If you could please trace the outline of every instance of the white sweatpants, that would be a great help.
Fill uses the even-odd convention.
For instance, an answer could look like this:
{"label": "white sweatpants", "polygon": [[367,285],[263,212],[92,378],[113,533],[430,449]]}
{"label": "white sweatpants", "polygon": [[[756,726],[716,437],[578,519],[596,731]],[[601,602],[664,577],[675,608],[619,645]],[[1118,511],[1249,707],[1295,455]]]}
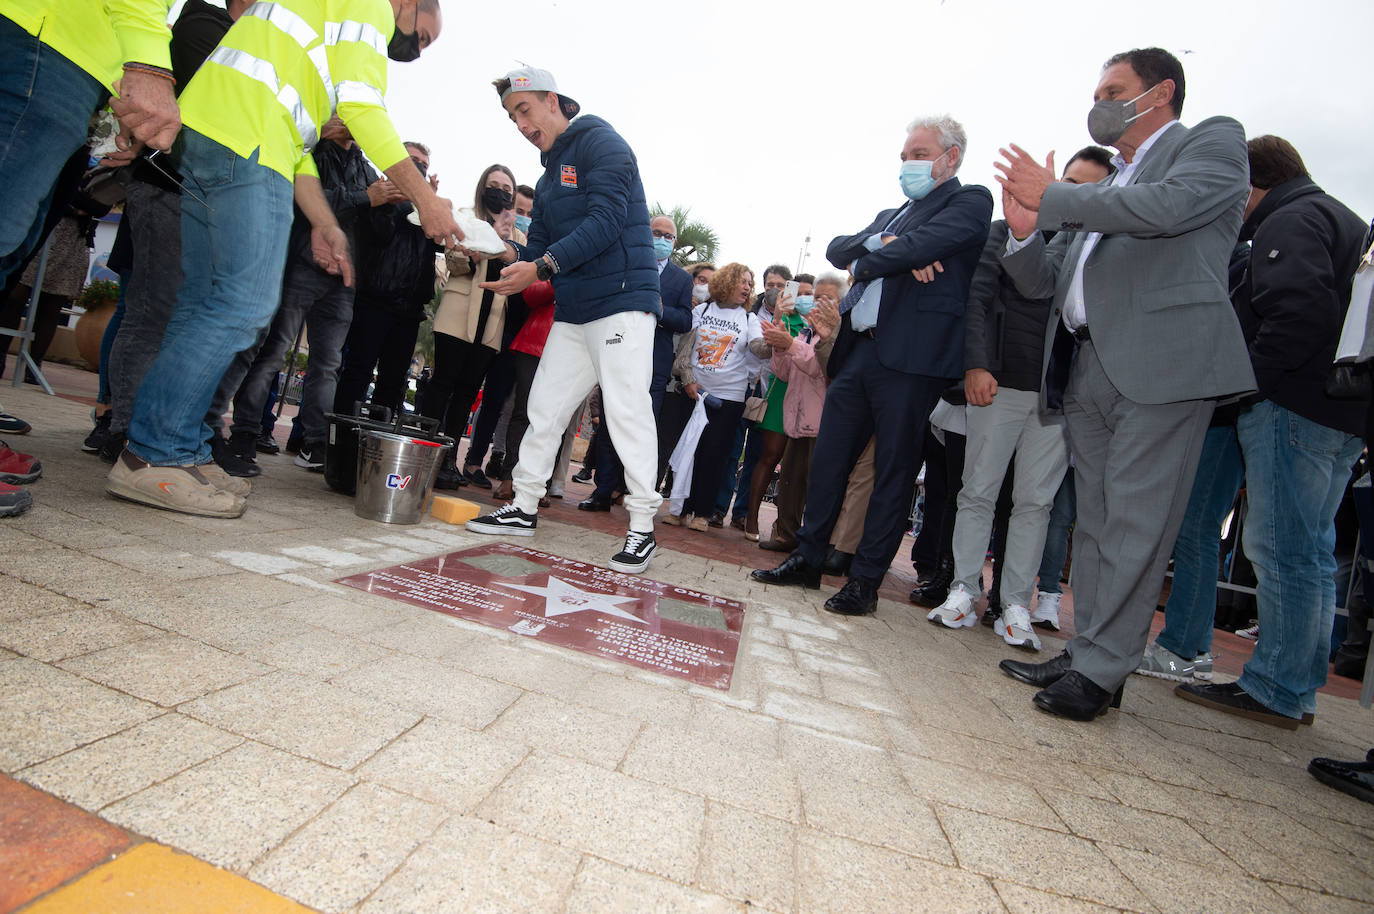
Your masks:
{"label": "white sweatpants", "polygon": [[527,407],[529,423],[512,477],[516,507],[527,513],[535,513],[551,473],[564,430],[574,409],[579,408],[594,386],[601,384],[602,413],[623,466],[627,491],[623,502],[630,516],[630,530],[652,533],[654,515],[662,501],[654,486],[658,458],[656,424],[649,392],[652,376],[655,317],[645,312],[620,312],[586,324],[554,322],[534,378]]}

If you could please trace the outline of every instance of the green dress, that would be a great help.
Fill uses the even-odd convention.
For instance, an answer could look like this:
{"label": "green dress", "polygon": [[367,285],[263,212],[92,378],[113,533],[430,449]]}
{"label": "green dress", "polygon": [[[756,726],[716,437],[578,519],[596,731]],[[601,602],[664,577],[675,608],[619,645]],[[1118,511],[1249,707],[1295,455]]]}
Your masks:
{"label": "green dress", "polygon": [[[783,404],[788,383],[771,376],[770,372],[771,381],[767,394],[768,405],[764,418],[755,425],[763,430],[785,434],[783,418]],[[775,315],[794,338],[807,326],[805,320],[799,315],[793,313]]]}

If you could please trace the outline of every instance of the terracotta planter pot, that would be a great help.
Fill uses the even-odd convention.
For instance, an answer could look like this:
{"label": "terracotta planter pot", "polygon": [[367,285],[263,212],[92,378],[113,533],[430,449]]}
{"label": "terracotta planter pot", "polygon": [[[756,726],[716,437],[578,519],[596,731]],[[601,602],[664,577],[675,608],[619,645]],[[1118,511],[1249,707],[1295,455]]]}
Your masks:
{"label": "terracotta planter pot", "polygon": [[106,327],[114,313],[116,305],[115,301],[107,301],[92,309],[87,310],[78,319],[74,329],[75,342],[79,353],[92,371],[98,371],[100,350]]}

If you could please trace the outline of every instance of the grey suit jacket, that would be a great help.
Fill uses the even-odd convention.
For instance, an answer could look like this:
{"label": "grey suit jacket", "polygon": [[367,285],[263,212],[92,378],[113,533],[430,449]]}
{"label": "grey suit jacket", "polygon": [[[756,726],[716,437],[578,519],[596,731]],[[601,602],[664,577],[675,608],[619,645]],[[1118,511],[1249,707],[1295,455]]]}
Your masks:
{"label": "grey suit jacket", "polygon": [[1047,245],[1038,231],[1027,246],[1001,260],[1023,295],[1054,298],[1046,329],[1043,369],[1047,368],[1072,276],[1087,232],[1103,233],[1083,269],[1084,296],[1092,341],[1108,378],[1124,396],[1139,403],[1156,404],[1225,396],[1254,390],[1255,382],[1242,332],[1228,296],[1228,262],[1239,233],[1248,185],[1248,161],[1243,128],[1235,119],[1216,116],[1190,128],[1176,123],[1154,142],[1127,185],[1112,187],[1109,179],[1096,185],[1053,184],[1044,192],[1037,227],[1059,232]]}

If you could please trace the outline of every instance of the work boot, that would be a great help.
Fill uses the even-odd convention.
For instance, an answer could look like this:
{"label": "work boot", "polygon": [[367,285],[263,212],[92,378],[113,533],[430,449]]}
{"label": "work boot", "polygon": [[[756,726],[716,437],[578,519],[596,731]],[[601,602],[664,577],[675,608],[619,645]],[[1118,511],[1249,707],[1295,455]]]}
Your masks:
{"label": "work boot", "polygon": [[243,515],[246,504],[244,498],[219,489],[194,466],[151,466],[125,448],[107,478],[105,489],[111,495],[150,506],[187,514],[212,517],[233,518]]}

